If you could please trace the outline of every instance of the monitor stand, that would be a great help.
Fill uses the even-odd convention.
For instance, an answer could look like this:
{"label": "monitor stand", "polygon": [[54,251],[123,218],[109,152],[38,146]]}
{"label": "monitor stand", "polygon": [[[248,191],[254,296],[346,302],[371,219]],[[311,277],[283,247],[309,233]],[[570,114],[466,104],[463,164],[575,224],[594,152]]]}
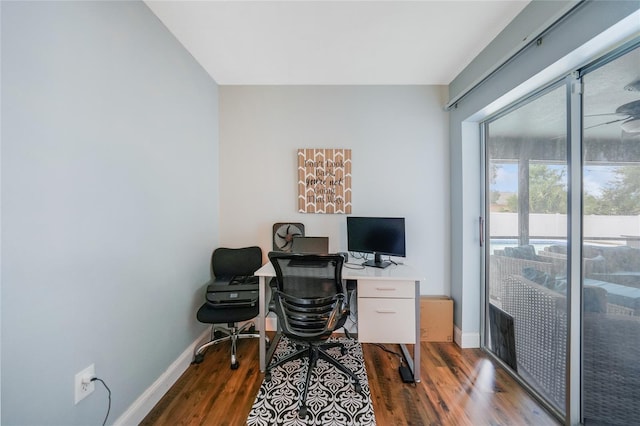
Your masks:
{"label": "monitor stand", "polygon": [[378,253],[374,253],[374,258],[373,260],[369,260],[363,263],[364,266],[367,266],[381,268],[383,269],[391,265],[391,262],[387,261],[383,261],[380,254]]}

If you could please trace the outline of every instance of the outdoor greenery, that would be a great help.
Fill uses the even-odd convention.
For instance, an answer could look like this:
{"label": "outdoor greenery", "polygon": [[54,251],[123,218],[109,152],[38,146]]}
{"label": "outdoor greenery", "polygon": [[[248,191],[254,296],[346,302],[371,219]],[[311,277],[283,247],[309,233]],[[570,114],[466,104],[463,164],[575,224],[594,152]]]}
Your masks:
{"label": "outdoor greenery", "polygon": [[[583,207],[585,215],[640,215],[640,166],[628,166],[614,167],[615,178],[605,184],[600,194],[596,195],[588,193],[584,194]],[[530,213],[567,213],[567,199],[566,168],[550,167],[543,164],[531,164],[529,168],[529,189]],[[506,205],[501,205],[501,210],[505,212],[518,212],[518,197],[515,193],[506,200]],[[499,200],[500,192],[492,191],[490,195],[490,200],[494,205]],[[491,177],[493,184],[496,174],[493,170]]]}
{"label": "outdoor greenery", "polygon": [[640,215],[640,167],[636,166],[620,166],[615,169],[616,178],[604,188],[600,197],[596,197],[592,195],[587,195],[584,199],[584,214],[603,215]]}

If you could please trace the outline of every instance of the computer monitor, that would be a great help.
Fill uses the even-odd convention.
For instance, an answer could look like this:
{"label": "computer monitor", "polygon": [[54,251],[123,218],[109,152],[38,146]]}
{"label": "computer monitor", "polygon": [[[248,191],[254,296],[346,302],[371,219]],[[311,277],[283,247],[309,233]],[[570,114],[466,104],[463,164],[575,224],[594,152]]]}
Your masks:
{"label": "computer monitor", "polygon": [[353,252],[370,253],[374,254],[374,259],[364,263],[365,266],[371,266],[381,268],[389,266],[391,262],[381,260],[381,255],[385,255],[402,257],[406,257],[405,230],[405,218],[383,217],[359,217],[349,216],[347,220],[348,251]]}

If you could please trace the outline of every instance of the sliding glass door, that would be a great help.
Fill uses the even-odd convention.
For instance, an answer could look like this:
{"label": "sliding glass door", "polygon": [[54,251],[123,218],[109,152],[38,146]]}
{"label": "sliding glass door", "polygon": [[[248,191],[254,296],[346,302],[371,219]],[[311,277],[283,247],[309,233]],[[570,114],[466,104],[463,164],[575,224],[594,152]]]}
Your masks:
{"label": "sliding glass door", "polygon": [[[560,417],[565,417],[569,399],[580,402],[582,420],[587,424],[634,424],[640,417],[640,237],[640,50],[638,42],[594,63],[575,74],[522,100],[484,123],[485,175],[485,288],[486,292],[484,345]],[[568,382],[573,384],[569,393]]]}
{"label": "sliding glass door", "polygon": [[565,404],[566,343],[567,329],[566,266],[567,228],[567,98],[564,84],[558,84],[508,110],[485,125],[487,201],[488,266],[487,271],[487,347],[508,365],[530,386],[552,404],[556,410],[563,412]]}
{"label": "sliding glass door", "polygon": [[584,207],[582,247],[583,267],[582,281],[583,285],[583,413],[586,424],[598,423],[625,425],[638,423],[640,416],[640,47],[583,74],[583,203]]}

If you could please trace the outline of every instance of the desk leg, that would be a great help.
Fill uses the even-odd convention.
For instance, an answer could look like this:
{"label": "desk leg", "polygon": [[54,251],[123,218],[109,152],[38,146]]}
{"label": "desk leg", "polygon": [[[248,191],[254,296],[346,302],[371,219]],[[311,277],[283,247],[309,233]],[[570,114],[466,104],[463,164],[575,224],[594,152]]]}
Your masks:
{"label": "desk leg", "polygon": [[415,338],[414,353],[413,359],[414,363],[414,367],[413,371],[414,375],[414,380],[416,383],[420,382],[420,358],[421,336],[421,329],[420,310],[421,306],[420,301],[420,281],[415,281],[415,318],[416,322],[415,327],[416,334]]}
{"label": "desk leg", "polygon": [[260,337],[259,342],[259,366],[261,372],[265,372],[266,362],[266,285],[267,287],[266,277],[260,275],[259,280],[259,314],[258,321]]}
{"label": "desk leg", "polygon": [[420,327],[420,281],[415,281],[415,334],[415,342],[414,346],[413,357],[411,357],[405,344],[399,345],[402,351],[409,368],[413,374],[414,380],[417,384],[421,381],[420,376],[420,348],[421,344]]}
{"label": "desk leg", "polygon": [[415,285],[416,285],[415,290],[416,291],[415,298],[416,301],[415,306],[415,321],[416,319],[415,328],[415,341],[413,354],[413,358],[405,344],[400,344],[400,348],[403,354],[409,368],[413,374],[414,382],[418,383],[421,381],[420,376],[420,348],[421,344],[420,339],[420,282],[416,280]]}

